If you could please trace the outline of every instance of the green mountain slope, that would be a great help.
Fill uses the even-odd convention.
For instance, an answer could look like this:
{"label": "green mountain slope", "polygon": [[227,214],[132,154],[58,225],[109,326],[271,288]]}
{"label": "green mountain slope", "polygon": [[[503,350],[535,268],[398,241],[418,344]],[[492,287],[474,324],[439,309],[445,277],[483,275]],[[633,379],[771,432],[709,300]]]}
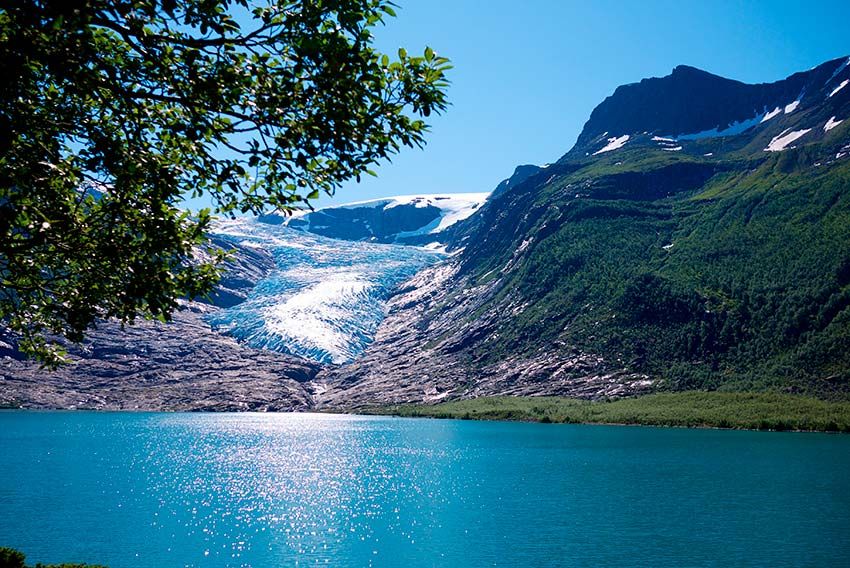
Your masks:
{"label": "green mountain slope", "polygon": [[479,280],[498,272],[504,283],[489,304],[497,306],[510,296],[524,307],[500,327],[498,336],[470,348],[486,360],[535,351],[542,343],[557,343],[624,362],[628,368],[662,378],[670,388],[696,388],[780,386],[819,393],[846,391],[850,377],[850,192],[850,163],[784,171],[802,149],[744,166],[724,163],[702,164],[682,159],[670,164],[639,164],[636,170],[594,176],[591,165],[537,186],[530,185],[509,207],[527,210],[512,232],[484,217],[476,229],[510,236],[497,243],[485,238],[480,248],[470,243],[462,256],[463,269]]}
{"label": "green mountain slope", "polygon": [[[772,85],[744,86],[694,70],[618,89],[595,113],[575,147],[559,161],[503,189],[452,234],[458,252],[448,267],[429,269],[394,301],[383,332],[361,361],[330,374],[328,400],[360,402],[416,402],[497,394],[563,394],[593,398],[638,394],[650,390],[774,390],[845,399],[850,396],[850,119],[850,88],[835,90],[850,74],[845,57]],[[691,93],[674,112],[657,113],[663,125],[653,129],[651,101],[675,99],[680,92]],[[618,130],[604,119],[620,120],[637,100],[650,116],[632,120],[639,131]],[[744,92],[740,106],[707,104],[714,78],[724,96]],[[690,128],[713,133],[672,138],[663,134]],[[702,94],[695,97],[681,82],[696,76]],[[700,119],[687,114],[686,102],[711,111]],[[741,128],[731,128],[745,116],[755,117]]]}

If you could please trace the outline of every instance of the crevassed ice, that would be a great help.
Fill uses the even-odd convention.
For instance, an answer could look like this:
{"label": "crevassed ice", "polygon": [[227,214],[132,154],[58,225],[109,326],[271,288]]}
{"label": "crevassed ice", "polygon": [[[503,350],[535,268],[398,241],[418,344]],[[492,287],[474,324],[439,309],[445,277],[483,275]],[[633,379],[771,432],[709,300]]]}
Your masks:
{"label": "crevassed ice", "polygon": [[280,346],[286,346],[288,351],[333,363],[341,363],[355,356],[361,349],[361,343],[368,342],[373,327],[380,323],[381,314],[370,307],[369,289],[374,286],[357,273],[342,273],[332,275],[329,280],[310,285],[262,310],[262,316],[265,322],[264,329],[253,337],[255,346],[275,349]]}
{"label": "crevassed ice", "polygon": [[218,222],[211,231],[221,238],[242,244],[266,249],[273,254],[277,267],[269,276],[258,282],[245,301],[235,306],[210,313],[206,317],[212,327],[253,347],[283,352],[325,363],[341,364],[352,360],[368,346],[385,314],[385,302],[396,287],[421,269],[444,258],[444,254],[418,247],[344,241],[327,238],[277,225],[266,225],[251,218]]}

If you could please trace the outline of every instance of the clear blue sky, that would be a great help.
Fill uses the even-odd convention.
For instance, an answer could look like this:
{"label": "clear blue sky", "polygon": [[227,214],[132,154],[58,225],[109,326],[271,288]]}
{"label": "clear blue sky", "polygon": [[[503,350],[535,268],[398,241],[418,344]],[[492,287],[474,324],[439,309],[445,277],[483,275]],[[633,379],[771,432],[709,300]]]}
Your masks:
{"label": "clear blue sky", "polygon": [[408,149],[376,170],[379,176],[343,186],[334,199],[322,198],[320,206],[395,194],[489,191],[519,164],[552,162],[570,149],[593,108],[621,84],[667,74],[678,64],[692,65],[723,76],[747,82],[770,82],[850,52],[850,1],[753,1],[523,0],[398,0],[398,16],[376,30],[378,48],[393,54],[400,45],[417,52],[427,44],[453,61],[449,98],[452,105],[444,115],[431,121],[433,127],[424,150]]}

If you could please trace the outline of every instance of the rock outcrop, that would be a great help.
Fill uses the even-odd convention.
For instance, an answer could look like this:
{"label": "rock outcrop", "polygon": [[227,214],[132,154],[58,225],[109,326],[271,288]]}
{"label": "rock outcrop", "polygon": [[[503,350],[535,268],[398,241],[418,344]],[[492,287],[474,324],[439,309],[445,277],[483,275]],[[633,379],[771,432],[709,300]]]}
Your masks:
{"label": "rock outcrop", "polygon": [[305,384],[315,376],[319,368],[317,364],[280,353],[251,349],[213,331],[199,316],[199,312],[188,310],[177,314],[171,323],[143,322],[121,329],[115,324],[105,323],[93,332],[81,349],[71,349],[72,363],[53,371],[43,370],[36,363],[7,355],[0,360],[0,404],[13,407],[114,410],[227,411],[281,411],[304,410],[314,406]]}

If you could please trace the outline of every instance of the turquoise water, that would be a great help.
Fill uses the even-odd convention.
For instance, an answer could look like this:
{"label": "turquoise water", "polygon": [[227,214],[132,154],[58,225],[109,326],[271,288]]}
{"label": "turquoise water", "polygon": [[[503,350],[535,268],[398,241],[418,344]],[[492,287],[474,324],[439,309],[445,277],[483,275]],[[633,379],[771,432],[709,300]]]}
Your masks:
{"label": "turquoise water", "polygon": [[67,413],[0,411],[0,544],[24,550],[30,562],[87,561],[122,567],[318,566],[764,566],[850,566],[850,436],[830,435],[426,420],[320,415]]}

